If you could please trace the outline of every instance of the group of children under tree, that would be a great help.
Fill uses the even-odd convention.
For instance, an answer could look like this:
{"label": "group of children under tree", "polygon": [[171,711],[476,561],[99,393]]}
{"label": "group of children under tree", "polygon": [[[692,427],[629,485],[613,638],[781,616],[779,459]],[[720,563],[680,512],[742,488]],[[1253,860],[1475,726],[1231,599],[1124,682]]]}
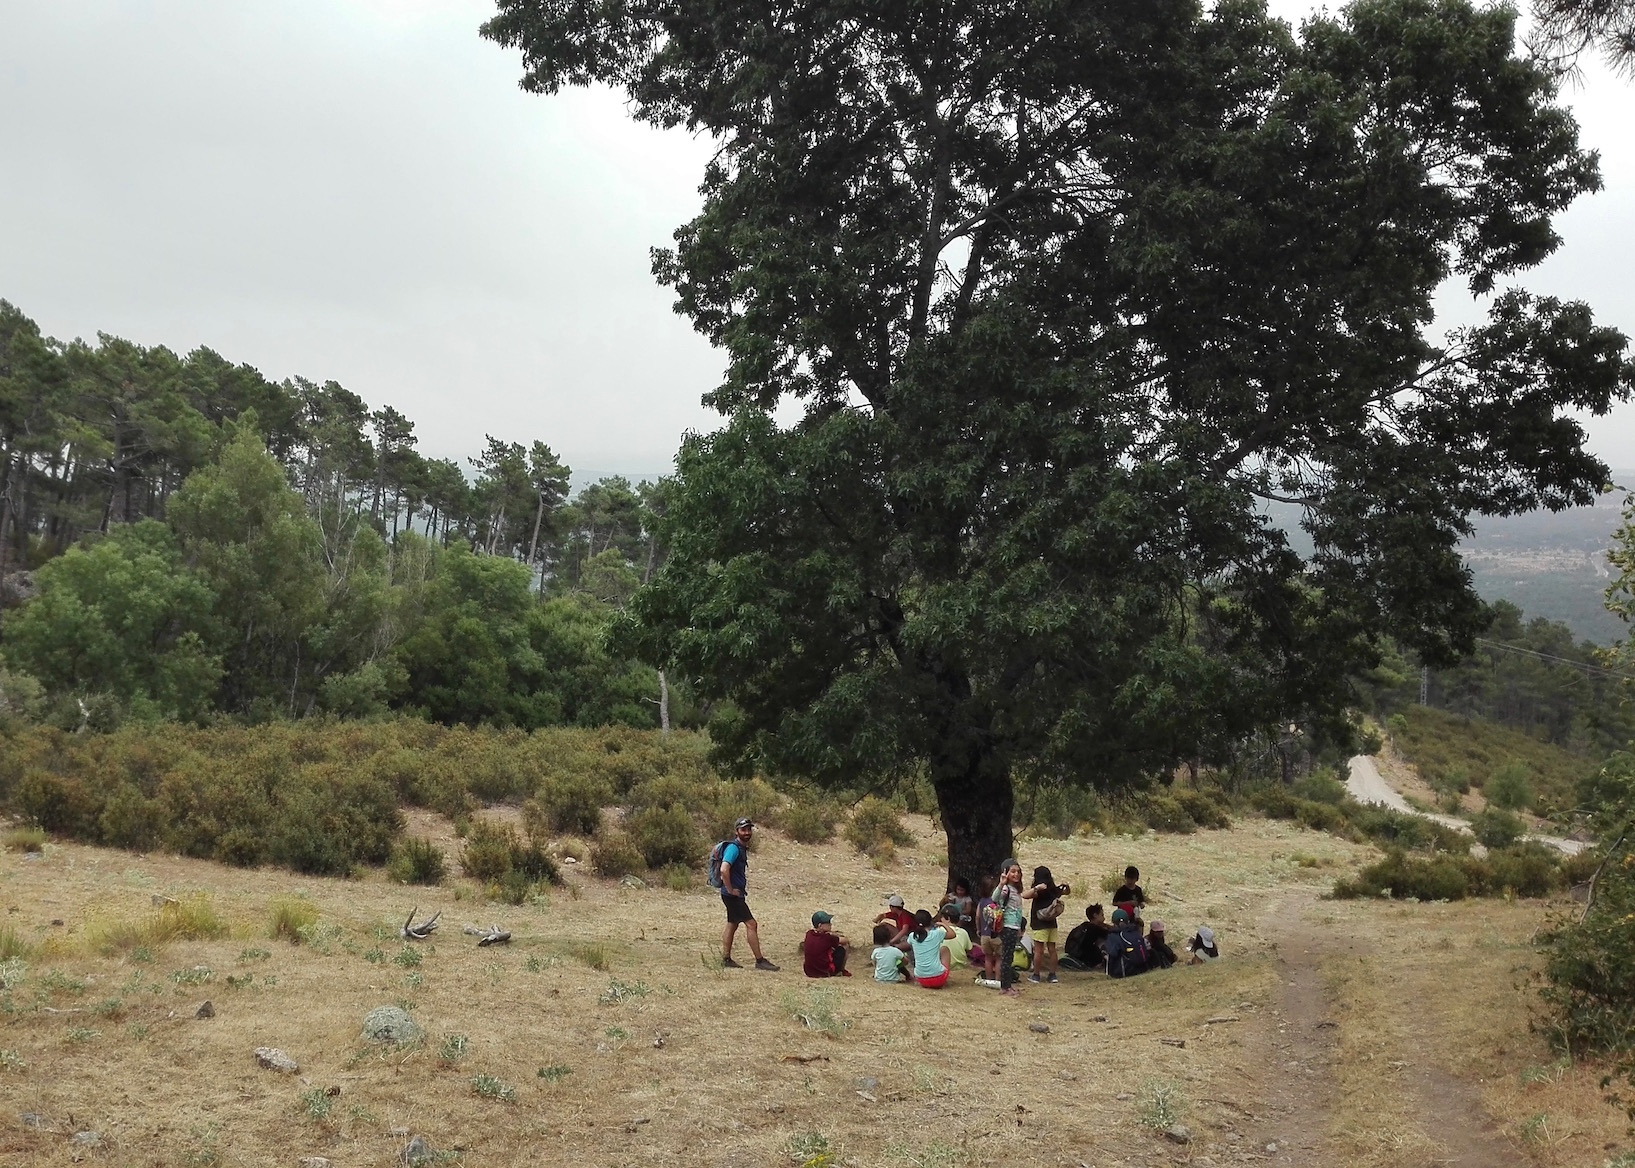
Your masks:
{"label": "group of children under tree", "polygon": [[[1056,881],[1047,867],[1036,867],[1031,883],[1024,885],[1020,862],[1007,858],[999,873],[978,885],[992,892],[974,898],[969,881],[957,878],[935,914],[925,908],[911,913],[900,895],[889,896],[886,909],[873,920],[871,962],[876,982],[912,982],[926,988],[942,988],[957,965],[981,966],[975,981],[1013,997],[1024,970],[1030,983],[1058,983],[1058,968],[1104,972],[1111,977],[1127,977],[1174,966],[1182,960],[1167,942],[1163,921],[1154,920],[1143,929],[1142,912],[1147,901],[1135,866],[1126,867],[1123,883],[1113,892],[1111,921],[1099,903],[1085,909],[1085,918],[1058,943],[1058,925],[1072,888]],[[850,941],[834,931],[831,914],[816,911],[802,946],[805,972],[809,977],[853,976],[847,964]],[[1185,945],[1189,965],[1219,959],[1214,932],[1202,924]]]}

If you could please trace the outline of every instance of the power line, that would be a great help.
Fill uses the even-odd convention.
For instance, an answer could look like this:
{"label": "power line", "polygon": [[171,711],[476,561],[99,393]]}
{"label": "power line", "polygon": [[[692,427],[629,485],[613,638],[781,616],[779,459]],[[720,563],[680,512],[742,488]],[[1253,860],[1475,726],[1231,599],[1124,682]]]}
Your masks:
{"label": "power line", "polygon": [[1570,666],[1591,673],[1626,680],[1635,680],[1635,674],[1624,673],[1534,650],[1478,637],[1474,640],[1479,644],[1489,647],[1529,656],[1538,659]]}

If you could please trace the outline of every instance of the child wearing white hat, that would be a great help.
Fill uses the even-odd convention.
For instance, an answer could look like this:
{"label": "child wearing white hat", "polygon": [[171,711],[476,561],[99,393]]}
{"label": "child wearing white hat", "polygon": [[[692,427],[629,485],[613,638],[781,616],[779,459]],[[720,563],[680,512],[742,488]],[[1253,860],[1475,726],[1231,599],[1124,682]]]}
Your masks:
{"label": "child wearing white hat", "polygon": [[1191,955],[1189,963],[1194,965],[1218,960],[1219,954],[1213,929],[1206,925],[1201,925],[1186,945]]}

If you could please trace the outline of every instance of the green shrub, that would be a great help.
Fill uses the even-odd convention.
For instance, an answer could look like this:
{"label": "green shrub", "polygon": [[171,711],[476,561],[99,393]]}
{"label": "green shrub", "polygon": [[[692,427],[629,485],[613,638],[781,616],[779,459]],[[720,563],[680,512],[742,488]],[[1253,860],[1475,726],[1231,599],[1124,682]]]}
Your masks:
{"label": "green shrub", "polygon": [[1471,784],[1468,772],[1463,766],[1451,766],[1444,770],[1437,771],[1426,777],[1432,787],[1438,794],[1460,796],[1469,792]]}
{"label": "green shrub", "polygon": [[1511,811],[1526,810],[1534,804],[1536,796],[1527,767],[1521,763],[1513,762],[1502,767],[1491,776],[1483,786],[1483,793],[1489,805]]}
{"label": "green shrub", "polygon": [[1355,879],[1338,881],[1333,891],[1334,896],[1341,899],[1387,895],[1397,899],[1416,898],[1422,900],[1463,900],[1470,892],[1470,878],[1457,859],[1447,856],[1425,858],[1411,857],[1395,849],[1380,861],[1363,869]]}
{"label": "green shrub", "polygon": [[1562,878],[1570,885],[1580,885],[1590,881],[1601,864],[1604,854],[1600,848],[1589,848],[1574,855],[1565,857],[1561,861]]}
{"label": "green shrub", "polygon": [[1471,822],[1472,830],[1478,842],[1490,849],[1500,849],[1509,847],[1519,841],[1525,832],[1524,825],[1516,816],[1507,811],[1489,806],[1473,817]]}
{"label": "green shrub", "polygon": [[405,884],[440,885],[446,877],[446,862],[442,849],[427,839],[406,839],[395,847],[387,865],[387,875],[395,882]]}
{"label": "green shrub", "polygon": [[45,831],[38,827],[21,827],[9,830],[4,837],[4,849],[9,852],[22,853],[42,853],[49,838]]}
{"label": "green shrub", "polygon": [[591,852],[591,863],[596,872],[603,877],[615,879],[643,871],[645,867],[642,854],[625,834],[616,832],[607,832],[594,843]]}
{"label": "green shrub", "polygon": [[1527,898],[1541,898],[1566,886],[1566,881],[1558,852],[1544,844],[1529,842],[1491,851],[1484,861],[1467,861],[1469,867],[1482,866],[1481,892],[1486,895],[1501,895],[1508,889],[1517,896]]}
{"label": "green shrub", "polygon": [[507,824],[501,824],[488,820],[473,820],[462,850],[460,861],[462,870],[467,876],[483,882],[496,881],[512,868],[511,857],[514,850],[520,850],[522,843],[514,828]]}
{"label": "green shrub", "polygon": [[1178,788],[1172,791],[1172,795],[1191,819],[1201,828],[1224,829],[1231,826],[1230,810],[1223,797],[1218,791],[1205,788]]}
{"label": "green shrub", "polygon": [[856,807],[845,830],[846,839],[865,854],[876,856],[895,847],[913,845],[915,838],[902,822],[899,811],[889,803],[872,795],[864,797]]}
{"label": "green shrub", "polygon": [[1346,787],[1328,770],[1320,770],[1292,785],[1292,791],[1296,797],[1312,801],[1338,806],[1347,798]]}
{"label": "green shrub", "polygon": [[627,823],[629,835],[649,868],[661,868],[673,864],[698,863],[706,850],[691,815],[679,807],[650,807],[631,816]]}
{"label": "green shrub", "polygon": [[672,891],[685,893],[691,891],[695,886],[696,882],[692,869],[682,864],[673,864],[664,869],[663,880],[665,887]]}
{"label": "green shrub", "polygon": [[602,807],[613,801],[613,794],[607,783],[596,776],[585,774],[557,774],[542,782],[530,804],[538,809],[530,815],[525,806],[525,816],[531,834],[542,838],[547,832],[536,829],[536,822],[548,828],[550,834],[594,835],[600,827]]}
{"label": "green shrub", "polygon": [[1181,802],[1169,794],[1151,793],[1140,800],[1139,813],[1149,827],[1158,832],[1189,834],[1197,830],[1197,825]]}
{"label": "green shrub", "polygon": [[836,825],[841,816],[840,808],[832,802],[813,800],[799,800],[777,810],[771,822],[794,841],[805,844],[823,844],[833,839]]}

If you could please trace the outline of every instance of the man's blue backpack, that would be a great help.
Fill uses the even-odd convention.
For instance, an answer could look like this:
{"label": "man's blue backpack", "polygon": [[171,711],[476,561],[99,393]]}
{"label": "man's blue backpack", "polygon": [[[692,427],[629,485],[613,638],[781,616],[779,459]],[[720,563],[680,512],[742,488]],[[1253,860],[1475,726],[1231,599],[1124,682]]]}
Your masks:
{"label": "man's blue backpack", "polygon": [[710,854],[707,866],[707,876],[710,887],[719,892],[726,891],[721,877],[720,870],[724,857],[724,852],[728,845],[737,841],[727,840],[716,844]]}

